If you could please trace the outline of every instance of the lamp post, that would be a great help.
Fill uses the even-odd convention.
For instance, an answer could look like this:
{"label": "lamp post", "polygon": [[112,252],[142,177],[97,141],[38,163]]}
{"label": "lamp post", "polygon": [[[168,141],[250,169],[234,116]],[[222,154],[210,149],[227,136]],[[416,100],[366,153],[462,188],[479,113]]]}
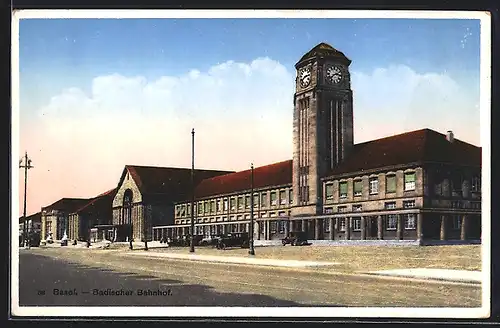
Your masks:
{"label": "lamp post", "polygon": [[[25,152],[25,156],[19,160],[19,168],[24,168],[24,205],[23,209],[24,225],[23,229],[24,231],[24,241],[25,247],[26,245],[29,250],[31,243],[31,236],[28,236],[28,232],[26,212],[27,204],[27,181],[28,169],[34,168],[31,164],[32,160],[28,158],[27,152]],[[33,220],[31,220],[31,233],[33,230]],[[24,163],[23,161],[24,158]]]}
{"label": "lamp post", "polygon": [[194,243],[194,231],[195,227],[194,222],[194,205],[195,195],[194,190],[195,192],[194,179],[194,140],[195,132],[193,127],[191,134],[192,134],[192,158],[191,179],[191,215],[190,226],[191,234],[190,247],[190,251],[191,253],[195,252]]}
{"label": "lamp post", "polygon": [[254,167],[252,162],[251,167],[251,188],[250,209],[250,237],[249,254],[251,255],[255,255],[254,244],[254,190],[253,192],[254,186]]}
{"label": "lamp post", "polygon": [[133,250],[133,241],[132,243],[133,237],[133,222],[131,214],[128,212],[129,210],[127,209],[127,215],[129,215],[130,223],[130,230],[129,245],[129,249],[132,250]]}

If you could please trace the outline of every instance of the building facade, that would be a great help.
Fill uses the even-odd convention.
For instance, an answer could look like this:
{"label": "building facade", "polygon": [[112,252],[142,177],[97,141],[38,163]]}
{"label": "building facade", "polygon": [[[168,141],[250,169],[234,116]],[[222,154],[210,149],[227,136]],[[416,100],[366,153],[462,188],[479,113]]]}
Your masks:
{"label": "building facade", "polygon": [[85,205],[90,199],[74,198],[63,198],[48,206],[42,208],[41,213],[42,235],[42,240],[44,240],[50,236],[54,240],[61,240],[66,233],[66,237],[69,230],[69,215],[79,208]]}
{"label": "building facade", "polygon": [[[351,62],[344,54],[325,43],[321,43],[302,56],[296,65],[296,86],[293,111],[293,155],[292,160],[255,168],[254,173],[253,196],[251,190],[250,171],[237,172],[201,181],[195,188],[195,234],[208,236],[236,232],[250,232],[250,214],[254,214],[254,238],[264,240],[282,239],[289,231],[305,231],[311,240],[446,240],[450,239],[473,240],[481,239],[481,148],[456,139],[450,130],[445,135],[427,128],[354,145],[353,106],[353,93],[351,89],[349,66]],[[188,235],[190,231],[191,213],[191,199],[185,198],[175,203],[174,221],[170,224],[153,227],[153,239]]]}

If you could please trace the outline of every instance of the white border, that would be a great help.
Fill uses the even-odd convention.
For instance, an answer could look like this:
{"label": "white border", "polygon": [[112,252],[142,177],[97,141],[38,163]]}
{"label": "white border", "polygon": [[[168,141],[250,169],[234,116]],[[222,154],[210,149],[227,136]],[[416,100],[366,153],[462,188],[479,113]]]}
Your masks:
{"label": "white border", "polygon": [[[491,70],[491,18],[488,12],[456,11],[368,11],[343,10],[23,10],[13,12],[12,27],[12,185],[12,245],[11,306],[12,314],[18,316],[58,317],[63,316],[88,317],[140,317],[145,316],[174,317],[285,317],[308,318],[313,317],[330,318],[341,317],[402,318],[486,318],[490,316],[490,299],[491,279],[490,274],[491,236],[490,212],[490,182],[491,178],[490,157],[490,146]],[[392,19],[396,18],[455,19],[479,19],[481,24],[480,49],[481,56],[480,73],[480,116],[482,155],[482,269],[483,273],[482,290],[482,308],[398,308],[314,307],[156,307],[19,307],[19,264],[18,233],[19,181],[18,158],[20,158],[19,137],[19,19],[34,19],[36,18],[220,18],[381,18]]]}

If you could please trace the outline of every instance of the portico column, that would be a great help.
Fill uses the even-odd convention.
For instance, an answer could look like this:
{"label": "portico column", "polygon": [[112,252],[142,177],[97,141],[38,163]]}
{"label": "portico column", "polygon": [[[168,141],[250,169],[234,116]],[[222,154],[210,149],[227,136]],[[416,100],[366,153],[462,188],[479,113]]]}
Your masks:
{"label": "portico column", "polygon": [[350,240],[351,236],[350,237],[351,227],[351,219],[352,218],[349,217],[345,218],[346,222],[346,240]]}
{"label": "portico column", "polygon": [[423,225],[422,227],[423,221],[423,215],[422,213],[418,213],[417,216],[417,239],[419,240],[423,240]]}
{"label": "portico column", "polygon": [[294,222],[295,221],[291,220],[289,222],[290,227],[289,225],[289,232],[293,232],[295,231]]}
{"label": "portico column", "polygon": [[467,225],[468,217],[467,215],[463,215],[461,221],[461,235],[460,233],[461,240],[466,240],[467,238]]}
{"label": "portico column", "polygon": [[320,238],[320,224],[321,220],[319,219],[314,219],[315,233],[315,240],[319,240]]}
{"label": "portico column", "polygon": [[377,222],[378,226],[377,230],[377,235],[378,239],[382,240],[383,238],[383,218],[380,214],[377,218]]}
{"label": "portico column", "polygon": [[446,240],[447,238],[447,216],[445,215],[441,215],[441,223],[440,236],[440,240]]}
{"label": "portico column", "polygon": [[397,214],[397,239],[400,240],[402,239],[402,216],[401,214]]}
{"label": "portico column", "polygon": [[364,240],[366,239],[366,225],[365,218],[363,215],[361,218],[360,224],[361,222],[361,239]]}
{"label": "portico column", "polygon": [[330,240],[334,240],[335,232],[335,220],[336,219],[332,218],[327,219],[330,220]]}
{"label": "portico column", "polygon": [[265,220],[265,240],[270,240],[270,222],[269,220]]}
{"label": "portico column", "polygon": [[288,220],[286,220],[284,226],[284,232],[285,236],[287,236],[289,231],[289,227],[290,221]]}
{"label": "portico column", "polygon": [[307,230],[307,220],[303,219],[302,221],[302,225],[301,229],[302,227],[302,232],[306,232]]}

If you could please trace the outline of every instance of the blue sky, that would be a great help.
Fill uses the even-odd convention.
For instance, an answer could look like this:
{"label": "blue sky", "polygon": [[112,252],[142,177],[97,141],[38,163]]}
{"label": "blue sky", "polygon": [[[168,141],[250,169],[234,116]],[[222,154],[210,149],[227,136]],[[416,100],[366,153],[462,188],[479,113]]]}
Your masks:
{"label": "blue sky", "polygon": [[[46,101],[49,94],[71,85],[88,88],[91,77],[119,72],[125,75],[140,75],[150,78],[157,78],[163,75],[177,75],[194,68],[203,71],[215,64],[230,60],[248,62],[258,57],[267,56],[292,69],[300,54],[320,42],[327,42],[343,52],[354,61],[350,69],[364,71],[396,63],[410,66],[417,72],[446,72],[453,78],[477,83],[479,64],[479,20],[383,19],[122,19],[34,19],[20,21],[20,61],[22,92],[42,101]],[[462,49],[464,37],[468,42]]]}
{"label": "blue sky", "polygon": [[295,64],[303,54],[320,42],[327,42],[353,60],[350,69],[354,99],[354,139],[356,143],[423,128],[431,128],[443,133],[452,129],[457,138],[480,146],[479,103],[480,20],[427,19],[21,19],[19,26],[20,106],[20,150],[31,154],[36,170],[30,171],[29,213],[62,197],[90,197],[115,187],[124,164],[190,167],[190,130],[196,128],[197,167],[237,170],[247,169],[252,161],[257,166],[290,159],[292,155],[292,122]]}

